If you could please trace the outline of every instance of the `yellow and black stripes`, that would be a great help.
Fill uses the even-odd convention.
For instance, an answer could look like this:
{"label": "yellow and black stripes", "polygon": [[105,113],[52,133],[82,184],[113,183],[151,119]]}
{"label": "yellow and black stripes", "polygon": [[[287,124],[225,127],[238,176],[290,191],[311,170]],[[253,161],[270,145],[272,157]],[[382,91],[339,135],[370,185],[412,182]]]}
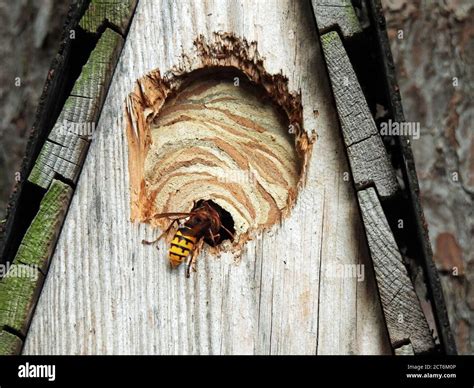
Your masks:
{"label": "yellow and black stripes", "polygon": [[171,242],[169,253],[169,259],[172,266],[174,268],[180,265],[184,260],[188,256],[193,253],[194,247],[197,241],[196,237],[190,235],[191,228],[186,227],[179,228],[176,233]]}

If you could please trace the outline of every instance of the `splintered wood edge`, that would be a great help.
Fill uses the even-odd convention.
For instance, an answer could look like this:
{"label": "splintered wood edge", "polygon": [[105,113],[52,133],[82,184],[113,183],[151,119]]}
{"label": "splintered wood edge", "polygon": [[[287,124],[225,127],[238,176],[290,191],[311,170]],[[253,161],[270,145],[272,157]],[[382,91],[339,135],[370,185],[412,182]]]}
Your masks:
{"label": "splintered wood edge", "polygon": [[[25,336],[44,280],[44,276],[47,271],[50,259],[66,213],[73,190],[70,186],[60,181],[54,180],[51,186],[42,201],[38,212],[23,238],[19,249],[5,277],[0,280],[0,326],[20,335]],[[11,338],[1,336],[0,347],[6,348],[6,344],[1,344],[2,340]]]}
{"label": "splintered wood edge", "polygon": [[403,261],[402,257],[389,226],[378,197],[374,188],[368,188],[357,193],[369,247],[374,267],[377,284],[391,343],[395,350],[401,346],[410,343],[415,353],[428,353],[434,349],[434,342],[427,322]]}
{"label": "splintered wood edge", "polygon": [[[280,74],[272,75],[266,72],[262,59],[259,55],[256,42],[249,43],[245,40],[228,33],[214,33],[212,40],[206,41],[203,36],[199,36],[194,42],[195,52],[183,54],[180,63],[162,75],[159,70],[155,70],[138,80],[134,91],[125,100],[125,111],[126,131],[129,148],[129,164],[131,220],[151,223],[153,225],[161,225],[160,221],[152,220],[155,213],[153,197],[149,196],[146,189],[144,168],[146,159],[151,143],[151,133],[150,126],[153,119],[157,117],[168,96],[178,90],[188,75],[200,70],[210,69],[218,71],[222,69],[234,69],[246,76],[249,81],[263,88],[274,104],[281,108],[287,118],[295,136],[295,148],[301,159],[301,169],[297,191],[303,186],[306,173],[306,166],[309,159],[312,147],[312,139],[303,127],[302,105],[300,95],[289,91],[287,78]],[[297,192],[292,194],[290,203],[282,217],[287,216],[296,198]],[[244,235],[239,241],[239,245],[245,241]]]}

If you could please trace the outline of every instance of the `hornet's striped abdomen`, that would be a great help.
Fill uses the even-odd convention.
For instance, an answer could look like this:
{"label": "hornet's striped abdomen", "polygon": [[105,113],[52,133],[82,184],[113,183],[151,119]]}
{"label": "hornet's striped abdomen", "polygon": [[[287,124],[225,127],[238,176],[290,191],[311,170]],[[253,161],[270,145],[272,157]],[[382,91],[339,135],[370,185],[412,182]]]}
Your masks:
{"label": "hornet's striped abdomen", "polygon": [[178,229],[176,233],[171,242],[169,253],[169,259],[172,267],[175,268],[179,266],[185,259],[188,256],[193,253],[197,238],[191,235],[190,234],[190,229],[185,226]]}

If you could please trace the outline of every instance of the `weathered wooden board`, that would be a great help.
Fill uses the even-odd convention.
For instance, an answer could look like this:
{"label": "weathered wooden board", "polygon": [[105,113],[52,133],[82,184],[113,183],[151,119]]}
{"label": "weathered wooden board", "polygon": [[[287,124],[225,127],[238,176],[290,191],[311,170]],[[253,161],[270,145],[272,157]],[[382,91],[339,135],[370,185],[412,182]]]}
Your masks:
{"label": "weathered wooden board", "polygon": [[119,54],[122,48],[123,41],[122,37],[111,29],[107,28],[102,34],[88,61],[84,66],[80,75],[76,81],[70,95],[66,101],[56,124],[51,131],[41,151],[29,177],[29,181],[44,188],[48,188],[53,178],[58,175],[72,182],[76,182],[98,118]]}
{"label": "weathered wooden board", "polygon": [[[51,109],[39,112],[41,132],[37,136],[41,137],[43,132],[52,127],[51,119],[45,117],[49,115],[56,117],[63,102],[62,110],[56,123],[43,146],[29,179],[27,190],[35,191],[36,195],[28,200],[39,203],[37,209],[24,198],[17,198],[16,207],[26,206],[26,220],[16,221],[29,225],[23,236],[22,225],[15,227],[20,237],[12,235],[14,227],[9,226],[10,240],[18,239],[18,247],[13,258],[10,252],[1,260],[8,263],[7,267],[2,269],[0,284],[0,353],[5,354],[19,353],[47,273],[50,261],[73,191],[71,183],[77,180],[92,132],[82,133],[84,126],[92,130],[98,118],[123,42],[122,34],[126,32],[136,1],[132,0],[111,2],[91,1],[87,10],[83,27],[87,30],[90,21],[95,18],[93,24],[101,28],[87,33],[97,33],[97,39],[92,38],[95,45],[87,60],[76,54],[82,60],[74,66],[82,68],[79,77],[69,68],[66,72],[70,77],[74,74],[75,83],[68,99],[64,102],[65,74],[52,86],[47,80],[44,94],[47,101],[58,90],[60,95],[56,104],[45,104]],[[76,27],[86,4],[82,1],[71,20],[65,27],[66,45],[76,38],[73,33],[85,33]],[[53,64],[49,77],[57,70],[65,70],[60,58],[57,63]],[[64,55],[69,58],[73,49],[70,47],[66,49],[61,48],[58,55]],[[88,42],[81,34],[80,43],[75,48]],[[38,186],[48,190],[43,192]],[[54,178],[62,178],[65,182]]]}
{"label": "weathered wooden board", "polygon": [[339,114],[339,118],[356,188],[361,188],[373,182],[381,198],[393,197],[397,192],[398,185],[394,171],[362,91],[343,44],[337,32],[329,32],[321,37],[322,46],[327,63],[336,104]]}
{"label": "weathered wooden board", "polygon": [[133,11],[136,6],[137,0],[91,0],[89,6],[79,24],[85,31],[96,33],[100,33],[100,30],[105,24],[110,26],[117,30],[120,34],[124,35],[128,27]]}
{"label": "weathered wooden board", "polygon": [[17,336],[4,330],[0,331],[0,355],[5,355],[18,354],[20,351],[23,343],[21,339]]}
{"label": "weathered wooden board", "polygon": [[326,0],[314,0],[313,5],[320,32],[324,32],[324,25],[332,21],[335,31],[326,32],[320,38],[327,65],[340,123],[355,186],[358,191],[358,198],[364,226],[368,240],[370,253],[375,270],[377,287],[381,297],[382,307],[392,347],[396,355],[427,353],[434,350],[434,340],[427,322],[423,314],[412,283],[405,268],[401,254],[379,200],[395,196],[399,191],[394,169],[377,128],[347,51],[348,39],[341,26],[347,18],[347,9],[340,6],[335,8],[332,17],[323,18],[323,27],[319,26],[320,16],[320,8],[326,8]]}
{"label": "weathered wooden board", "polygon": [[28,230],[15,257],[14,261],[5,277],[0,280],[0,327],[6,327],[23,336],[26,335],[34,308],[38,298],[54,245],[67,209],[72,190],[67,184],[54,180],[50,188],[43,199],[39,210]]}
{"label": "weathered wooden board", "polygon": [[353,7],[351,0],[311,0],[317,21],[319,31],[322,33],[337,29],[346,39],[350,39],[363,32]]}
{"label": "weathered wooden board", "polygon": [[[439,125],[428,125],[421,119],[421,126],[428,129],[429,134],[424,134],[425,142],[411,142],[402,135],[399,142],[403,161],[401,165],[410,199],[410,207],[416,224],[415,228],[421,259],[425,267],[427,292],[431,299],[440,343],[446,354],[451,355],[457,354],[454,332],[461,338],[458,344],[459,353],[471,354],[474,349],[474,326],[471,325],[470,353],[468,341],[464,341],[467,326],[465,318],[469,313],[474,323],[474,287],[470,287],[474,278],[466,275],[467,282],[459,282],[456,276],[448,278],[456,290],[450,291],[450,285],[443,284],[434,264],[428,229],[429,224],[431,241],[435,241],[437,234],[443,232],[437,237],[442,241],[448,224],[454,219],[456,226],[447,227],[457,229],[461,247],[473,257],[472,242],[472,227],[466,226],[465,214],[473,209],[474,198],[466,195],[466,190],[462,183],[469,181],[461,179],[454,188],[452,179],[444,180],[444,174],[451,175],[451,169],[436,170],[438,177],[442,177],[433,184],[431,168],[448,154],[452,156],[457,154],[444,151],[441,155],[435,151],[441,143],[443,149],[458,149],[458,143],[452,141],[453,137],[439,130],[454,111],[459,112],[460,136],[464,141],[459,143],[460,154],[467,154],[473,142],[466,141],[466,134],[474,135],[470,121],[462,118],[471,115],[473,109],[470,98],[462,98],[460,103],[453,104],[448,102],[459,100],[458,88],[451,89],[453,79],[444,75],[452,71],[443,70],[445,66],[455,69],[470,68],[463,56],[454,56],[454,60],[446,62],[446,52],[454,53],[468,46],[472,40],[458,40],[459,47],[448,39],[441,44],[447,49],[441,49],[435,35],[431,36],[428,45],[423,45],[422,58],[417,55],[404,55],[421,48],[418,43],[429,29],[445,28],[451,25],[448,19],[455,18],[455,9],[451,10],[447,4],[432,2],[421,2],[413,18],[404,16],[407,9],[399,10],[396,5],[384,3],[388,8],[397,9],[394,13],[388,12],[386,24],[381,0],[367,0],[372,17],[379,22],[374,25],[374,31],[377,37],[379,55],[382,60],[389,100],[389,108],[395,121],[405,122],[404,108],[407,113],[407,121],[436,116]],[[405,30],[408,24],[415,33],[402,42],[394,37],[397,30]],[[455,26],[459,31],[470,24],[469,13],[465,13]],[[423,183],[423,177],[430,176],[427,181],[431,195],[419,187],[417,173]],[[438,12],[443,16],[430,19],[431,26],[426,27],[423,15],[431,15]],[[418,93],[421,89],[430,90],[451,90],[451,93]],[[469,83],[460,83],[461,94],[468,96]],[[405,97],[416,96],[413,100],[406,101],[403,110],[400,93]],[[457,325],[451,320],[452,331],[447,313],[459,319]],[[412,77],[413,72],[422,68],[423,77]],[[453,304],[461,309],[462,313],[450,312]],[[471,308],[465,302],[465,295],[471,295]],[[469,164],[465,158],[464,171],[468,174]],[[392,56],[390,44],[394,50],[395,62]],[[434,255],[435,260],[440,258],[440,252]],[[402,20],[390,20],[395,15]],[[450,208],[447,212],[439,203]],[[438,69],[433,77],[432,68]],[[462,216],[451,217],[454,212]],[[400,81],[400,88],[397,82],[397,76]],[[423,196],[423,209],[420,203]],[[389,43],[388,35],[393,37]],[[427,143],[432,148],[425,148]],[[415,155],[417,162],[415,170]],[[460,175],[464,175],[461,168]],[[424,63],[430,66],[419,65]]]}
{"label": "weathered wooden board", "polygon": [[[258,354],[365,354],[390,352],[366,249],[366,243],[351,182],[343,179],[348,168],[309,2],[275,1],[221,1],[202,2],[140,1],[134,18],[88,155],[81,175],[24,348],[24,354],[197,354],[253,353]],[[135,225],[130,222],[130,201],[123,100],[134,87],[136,79],[154,69],[165,71],[178,64],[182,53],[192,53],[194,40],[200,33],[209,38],[218,30],[234,33],[250,41],[256,40],[268,73],[283,72],[289,79],[290,90],[301,90],[305,130],[318,133],[308,170],[307,182],[289,219],[246,244],[241,257],[237,259],[227,252],[216,258],[206,249],[199,257],[196,273],[187,281],[182,271],[170,271],[166,256],[166,245],[160,242],[158,250],[139,244],[143,238],[151,239],[159,232],[145,225]],[[338,276],[331,271],[337,265],[353,266],[363,264],[365,276],[360,282],[353,276]]]}
{"label": "weathered wooden board", "polygon": [[374,188],[369,188],[358,192],[358,196],[369,245],[372,256],[379,291],[389,334],[392,344],[395,350],[405,345],[411,345],[415,353],[426,353],[433,350],[434,342],[428,325],[420,307],[419,301],[416,295],[400,252],[394,239],[378,197]]}

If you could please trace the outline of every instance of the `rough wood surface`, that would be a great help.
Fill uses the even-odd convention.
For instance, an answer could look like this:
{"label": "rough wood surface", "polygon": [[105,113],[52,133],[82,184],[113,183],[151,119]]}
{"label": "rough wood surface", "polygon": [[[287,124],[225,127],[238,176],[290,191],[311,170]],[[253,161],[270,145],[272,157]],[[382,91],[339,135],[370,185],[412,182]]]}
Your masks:
{"label": "rough wood surface", "polygon": [[104,100],[106,95],[111,78],[123,44],[123,38],[108,27],[102,34],[96,46],[92,52],[79,77],[76,81],[69,97],[66,101],[56,123],[43,147],[33,168],[28,180],[44,188],[48,188],[53,178],[58,174],[62,177],[72,182],[76,182],[79,173]]}
{"label": "rough wood surface", "polygon": [[97,33],[104,24],[108,23],[118,30],[123,35],[127,29],[132,15],[137,2],[137,0],[91,0],[89,6],[79,24],[85,31]]}
{"label": "rough wood surface", "polygon": [[35,307],[54,246],[68,205],[72,190],[67,184],[54,180],[50,188],[41,202],[39,211],[24,237],[12,265],[4,278],[0,282],[0,326],[10,328],[23,335],[26,334],[31,318],[31,314]]}
{"label": "rough wood surface", "polygon": [[0,282],[0,323],[3,328],[8,328],[21,336],[25,336],[32,317],[32,313],[44,280],[44,277],[38,269],[15,263],[11,265],[7,274]]}
{"label": "rough wood surface", "polygon": [[422,353],[432,351],[434,343],[430,330],[421,310],[420,305],[402,258],[379,201],[376,191],[372,187],[358,192],[358,197],[376,276],[377,284],[392,346],[395,350],[410,343],[415,353]]}
{"label": "rough wood surface", "polygon": [[415,355],[414,351],[413,350],[413,346],[410,344],[405,344],[407,345],[403,345],[396,349],[395,350],[395,355],[399,356],[406,355]]}
{"label": "rough wood surface", "polygon": [[395,2],[382,1],[384,8],[391,49],[393,54],[406,120],[421,125],[421,138],[411,142],[417,170],[420,189],[420,195],[434,253],[434,258],[440,277],[452,330],[456,340],[457,349],[460,354],[474,354],[474,132],[473,127],[474,107],[472,100],[474,85],[473,71],[474,67],[474,31],[472,21],[474,17],[474,3],[470,0],[463,0],[455,3],[435,1],[417,2],[403,0]]}
{"label": "rough wood surface", "polygon": [[4,330],[0,330],[0,355],[11,355],[18,354],[21,350],[23,343],[21,339],[17,336]]}
{"label": "rough wood surface", "polygon": [[362,188],[373,182],[378,193],[382,199],[394,196],[398,189],[398,185],[393,167],[392,167],[388,156],[361,88],[341,40],[337,32],[330,32],[321,36],[322,46],[327,64],[345,143],[347,148],[354,181],[357,188]]}
{"label": "rough wood surface", "polygon": [[42,273],[46,273],[49,265],[49,260],[59,233],[73,190],[69,185],[57,180],[53,180],[53,182],[41,203],[38,213],[29,228],[17,252],[14,262],[22,264],[34,266],[39,269]]}
{"label": "rough wood surface", "polygon": [[323,33],[336,29],[348,40],[361,33],[362,29],[352,4],[351,0],[311,0],[319,31]]}
{"label": "rough wood surface", "polygon": [[[89,354],[93,353],[124,354],[218,354],[241,353],[270,354],[365,354],[390,352],[366,249],[366,244],[351,183],[343,179],[348,170],[313,19],[309,3],[288,1],[268,2],[238,1],[181,2],[165,1],[140,1],[120,60],[53,259],[51,268],[24,349],[24,354]],[[181,52],[193,54],[193,41],[201,34],[209,38],[218,30],[234,33],[258,44],[266,68],[272,75],[281,71],[289,78],[289,90],[301,91],[305,130],[316,130],[318,135],[308,167],[306,183],[291,214],[285,221],[246,244],[240,258],[224,252],[218,258],[207,249],[202,252],[197,263],[197,273],[187,280],[182,272],[170,271],[166,256],[167,246],[162,242],[157,250],[139,244],[144,237],[150,239],[159,232],[149,226],[130,223],[130,200],[124,113],[124,99],[134,89],[136,80],[154,69],[165,71],[179,64]],[[357,264],[366,269],[363,282],[352,276],[338,276],[330,270],[336,265],[353,266]]]}

